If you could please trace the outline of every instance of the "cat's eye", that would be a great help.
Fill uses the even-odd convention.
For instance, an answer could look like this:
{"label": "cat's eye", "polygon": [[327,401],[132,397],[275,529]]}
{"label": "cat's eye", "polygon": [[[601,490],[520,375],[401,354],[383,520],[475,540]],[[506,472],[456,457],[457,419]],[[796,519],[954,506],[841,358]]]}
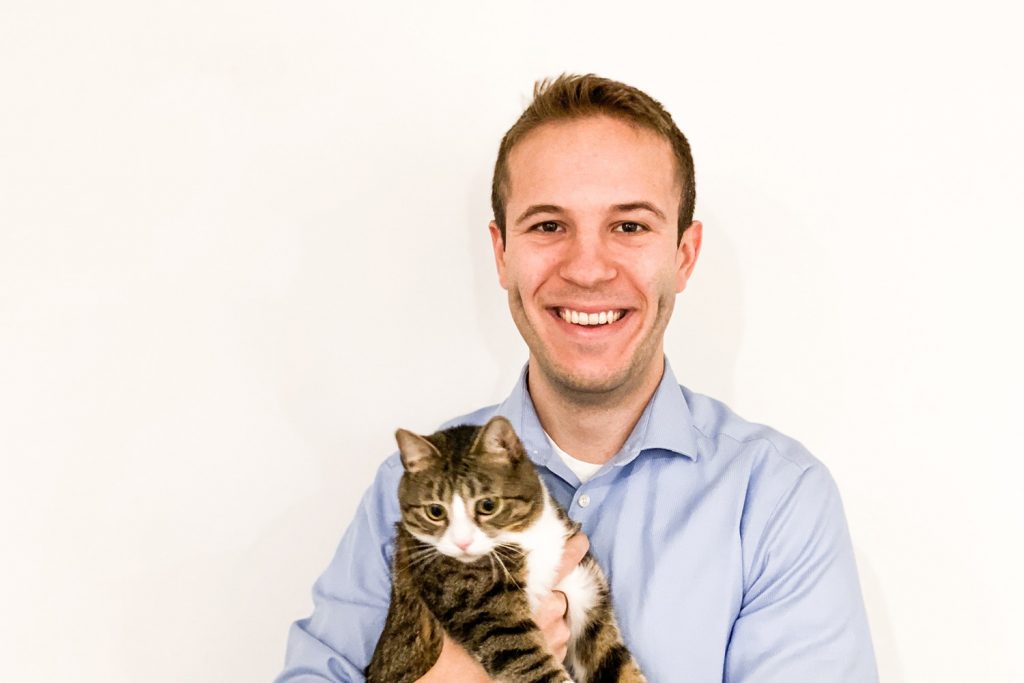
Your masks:
{"label": "cat's eye", "polygon": [[434,503],[425,507],[426,514],[431,520],[438,521],[442,520],[445,517],[446,511],[443,505]]}
{"label": "cat's eye", "polygon": [[490,498],[483,498],[476,502],[476,510],[478,514],[485,515],[493,514],[497,508],[497,504],[496,501]]}

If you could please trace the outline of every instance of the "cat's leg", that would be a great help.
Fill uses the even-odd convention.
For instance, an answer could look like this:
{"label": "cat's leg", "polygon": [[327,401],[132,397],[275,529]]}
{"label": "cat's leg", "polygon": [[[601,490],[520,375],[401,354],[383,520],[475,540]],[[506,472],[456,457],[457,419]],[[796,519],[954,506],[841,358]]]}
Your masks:
{"label": "cat's leg", "polygon": [[607,609],[602,605],[598,605],[591,613],[578,638],[570,642],[569,661],[576,679],[577,683],[645,683],[646,680],[633,656],[623,642],[609,605]]}
{"label": "cat's leg", "polygon": [[570,636],[568,659],[577,683],[645,683],[645,679],[632,655],[624,644],[614,616],[606,580],[593,558],[589,554],[557,587],[566,593],[569,606]]}
{"label": "cat's leg", "polygon": [[586,638],[574,644],[570,658],[577,683],[645,683],[646,679],[632,655],[622,641],[617,629],[597,621],[590,623]]}
{"label": "cat's leg", "polygon": [[412,683],[425,674],[437,659],[442,648],[443,632],[436,620],[422,604],[418,596],[392,592],[392,604],[385,625],[366,672],[367,683]]}
{"label": "cat's leg", "polygon": [[365,673],[367,683],[412,683],[424,675],[438,658],[442,647],[443,632],[436,619],[426,607],[414,585],[414,580],[406,569],[409,552],[407,545],[399,541],[396,548],[395,565],[402,570],[393,571],[394,575],[389,609],[383,630]]}
{"label": "cat's leg", "polygon": [[533,620],[525,594],[517,585],[498,583],[475,590],[469,586],[443,591],[429,607],[447,633],[479,661],[489,676],[502,683],[573,683],[568,672],[547,649],[543,635]]}

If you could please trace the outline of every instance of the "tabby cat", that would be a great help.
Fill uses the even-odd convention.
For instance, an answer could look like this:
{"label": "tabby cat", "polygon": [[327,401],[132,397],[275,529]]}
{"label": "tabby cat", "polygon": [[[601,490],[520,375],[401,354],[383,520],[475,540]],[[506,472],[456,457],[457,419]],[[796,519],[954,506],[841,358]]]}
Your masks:
{"label": "tabby cat", "polygon": [[[400,515],[393,566],[391,602],[384,629],[366,672],[368,683],[407,683],[422,677],[438,658],[445,631],[479,661],[490,677],[503,683],[599,683],[643,683],[645,679],[623,642],[612,611],[607,582],[590,554],[557,586],[552,585],[566,540],[579,529],[548,493],[509,421],[498,415],[482,427],[458,426],[423,437],[401,429],[396,434],[404,470],[399,486]],[[570,638],[565,666],[552,655],[531,616],[534,605],[553,588],[561,589],[568,597]]]}

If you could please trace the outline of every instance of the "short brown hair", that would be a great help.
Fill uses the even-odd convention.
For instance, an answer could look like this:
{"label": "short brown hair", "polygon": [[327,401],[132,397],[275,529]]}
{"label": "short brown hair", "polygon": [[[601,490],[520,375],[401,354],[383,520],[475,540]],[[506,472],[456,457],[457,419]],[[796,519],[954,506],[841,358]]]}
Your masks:
{"label": "short brown hair", "polygon": [[659,134],[670,142],[677,162],[678,179],[682,189],[678,221],[678,241],[692,221],[696,197],[694,169],[689,143],[661,104],[637,88],[592,74],[582,75],[563,74],[553,79],[544,79],[535,83],[533,100],[517,121],[507,132],[501,141],[492,179],[491,199],[494,216],[504,244],[506,223],[506,200],[509,187],[508,157],[513,147],[530,132],[544,123],[603,114],[621,119]]}

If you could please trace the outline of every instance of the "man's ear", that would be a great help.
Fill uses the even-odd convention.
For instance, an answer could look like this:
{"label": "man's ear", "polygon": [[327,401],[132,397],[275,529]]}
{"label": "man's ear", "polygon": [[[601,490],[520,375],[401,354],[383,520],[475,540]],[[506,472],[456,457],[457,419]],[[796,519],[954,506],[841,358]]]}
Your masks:
{"label": "man's ear", "polygon": [[496,222],[492,220],[489,224],[489,228],[497,271],[500,284],[504,289],[508,289],[505,265],[505,245],[499,228]]}
{"label": "man's ear", "polygon": [[702,222],[694,220],[685,230],[677,248],[677,294],[684,290],[696,264],[700,253],[702,240]]}

